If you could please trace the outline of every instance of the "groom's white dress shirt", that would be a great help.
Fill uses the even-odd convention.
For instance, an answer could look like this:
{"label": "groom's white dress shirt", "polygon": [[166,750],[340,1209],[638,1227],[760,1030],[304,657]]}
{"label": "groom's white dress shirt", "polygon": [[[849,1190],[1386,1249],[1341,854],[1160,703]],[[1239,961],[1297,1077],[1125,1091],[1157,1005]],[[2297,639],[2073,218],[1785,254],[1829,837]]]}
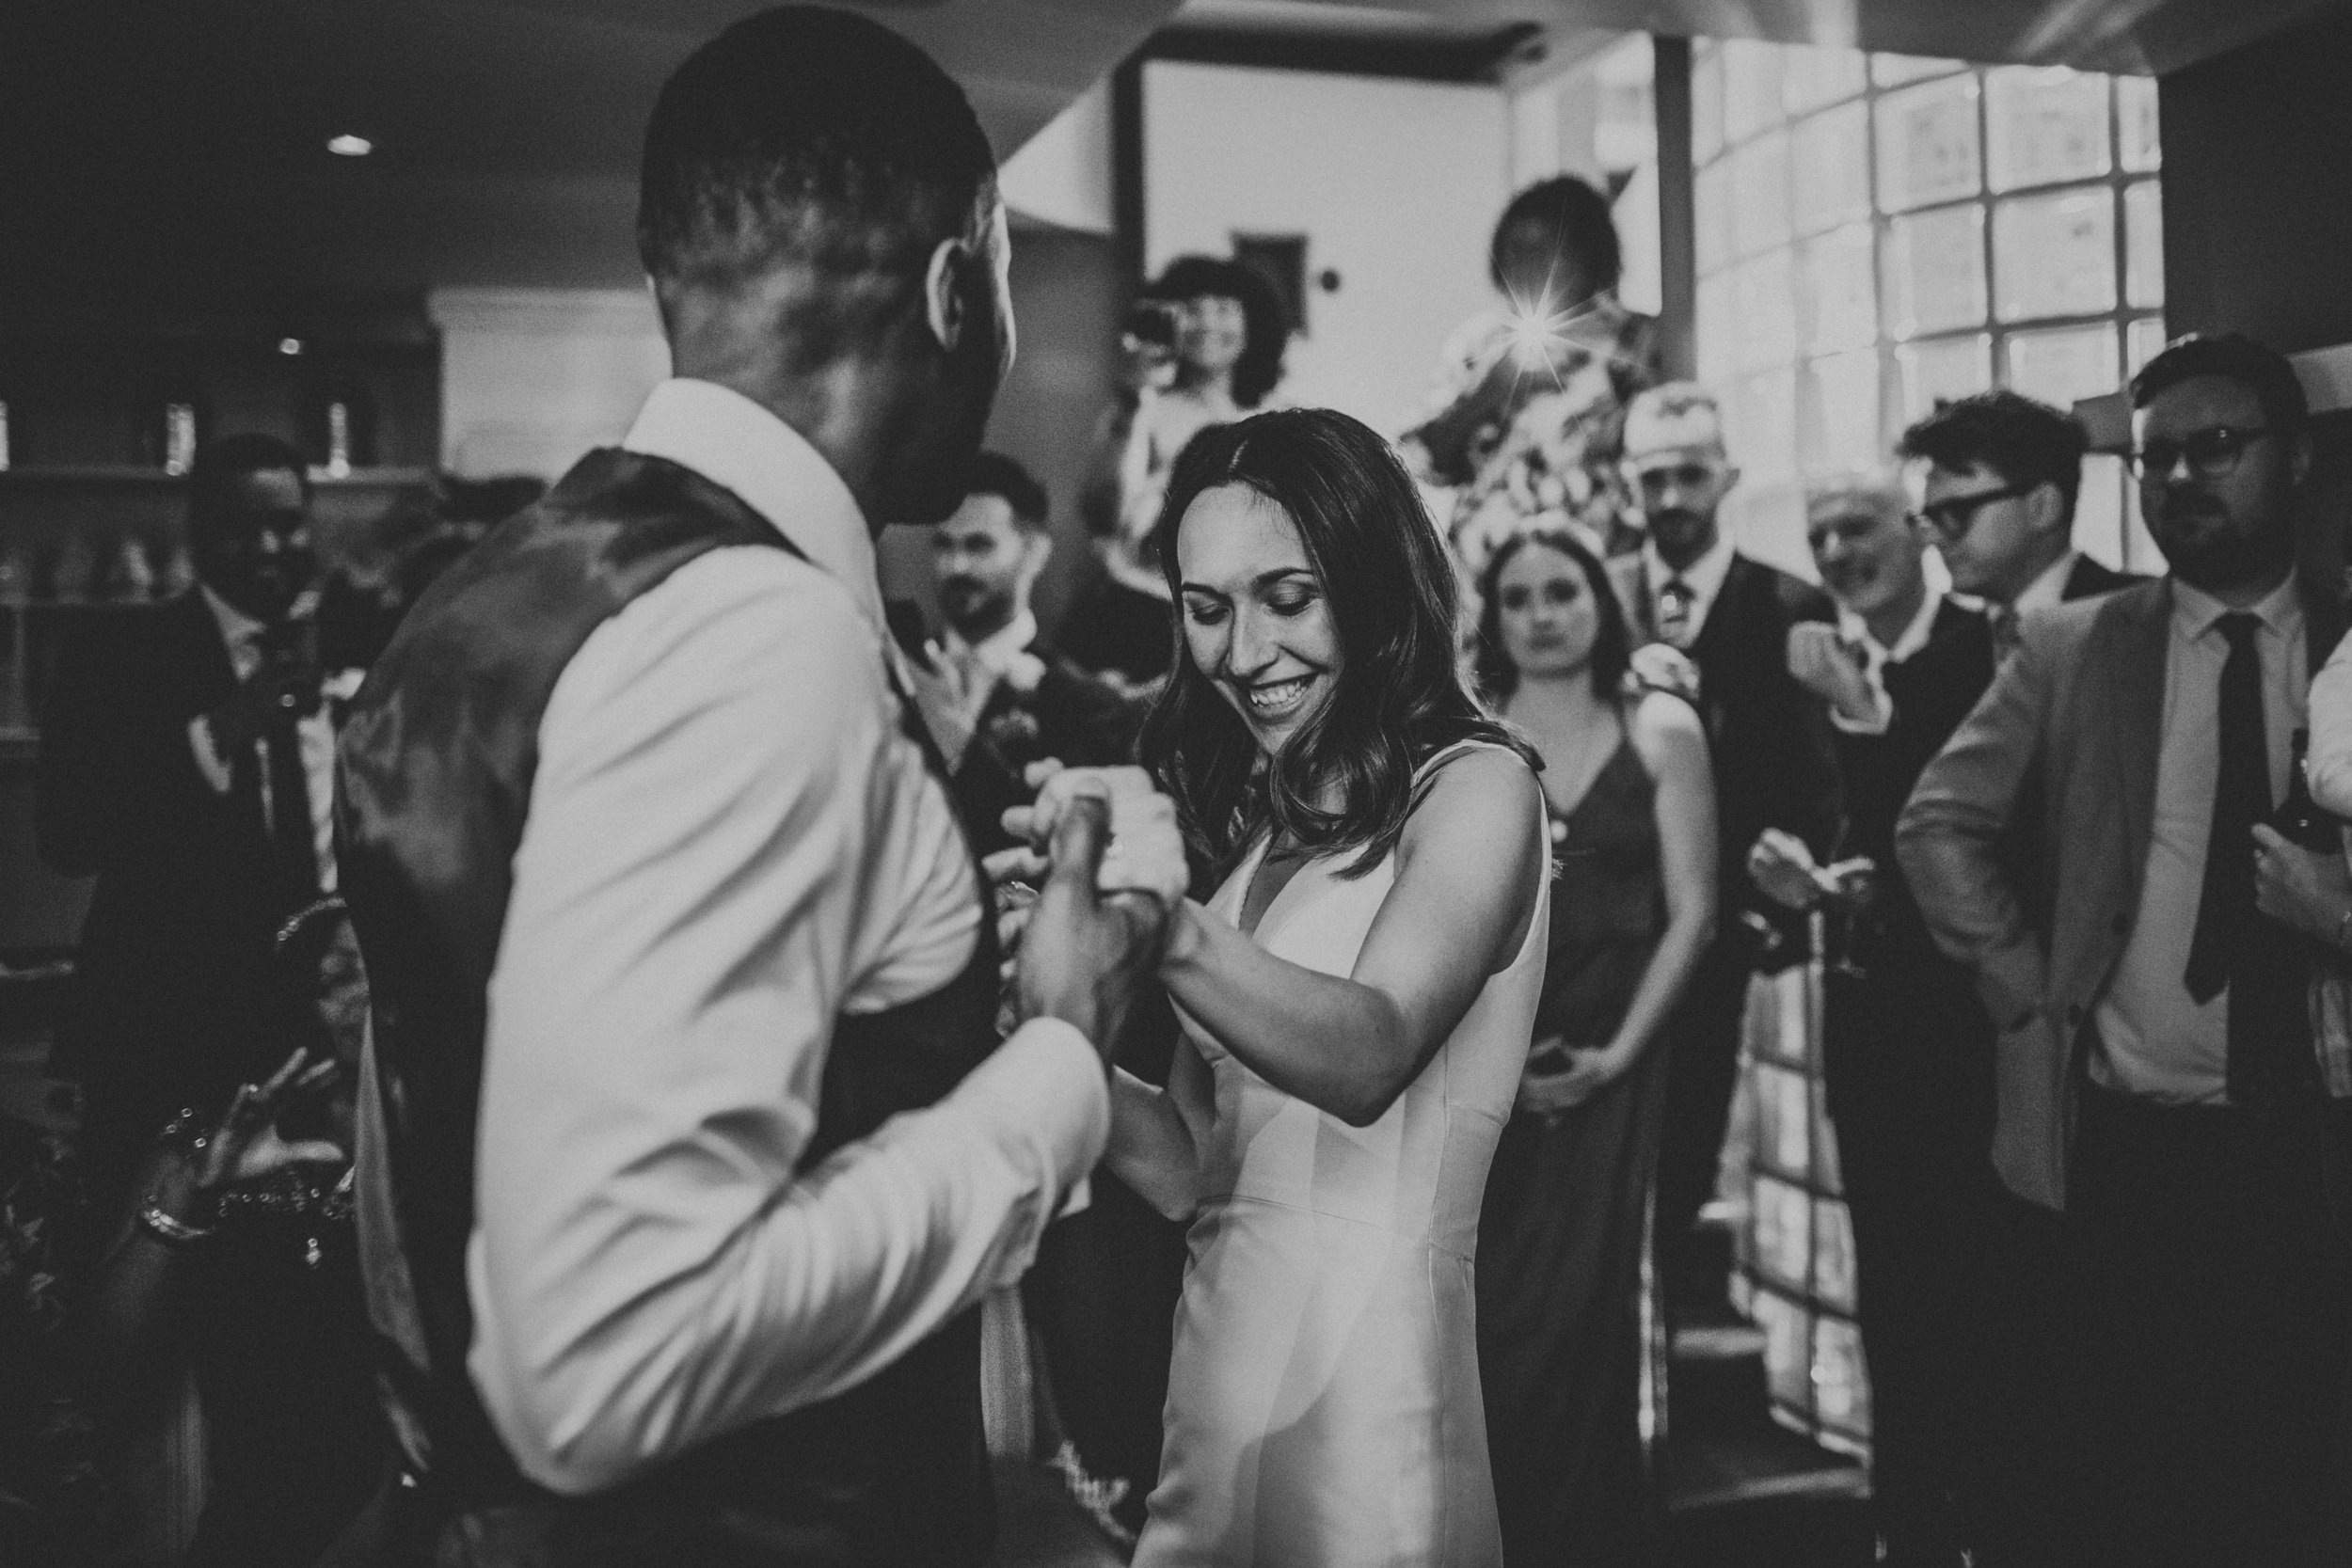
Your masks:
{"label": "groom's white dress shirt", "polygon": [[838,1394],[1027,1266],[1041,1229],[1101,1154],[1109,1124],[1104,1069],[1079,1031],[1051,1019],[1027,1022],[941,1103],[903,1116],[799,1178],[836,1017],[879,1011],[932,992],[970,960],[982,902],[948,800],[900,727],[871,539],[855,499],[815,448],[755,403],[709,383],[673,379],[655,390],[625,442],[722,483],[775,525],[808,559],[761,546],[715,549],[683,567],[595,630],[560,676],[540,723],[540,756],[488,1001],[475,1227],[467,1259],[475,1334],[469,1368],[493,1420],[528,1476],[562,1493],[600,1489],[717,1433]]}

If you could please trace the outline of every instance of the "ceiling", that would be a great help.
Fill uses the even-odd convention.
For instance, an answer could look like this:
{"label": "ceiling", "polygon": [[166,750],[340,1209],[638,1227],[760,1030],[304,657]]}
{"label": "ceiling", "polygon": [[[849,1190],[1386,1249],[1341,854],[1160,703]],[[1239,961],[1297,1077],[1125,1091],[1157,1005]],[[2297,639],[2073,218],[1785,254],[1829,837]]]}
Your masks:
{"label": "ceiling", "polygon": [[[144,0],[0,1],[0,278],[37,281],[36,298],[148,293],[164,279],[194,293],[294,284],[375,291],[439,282],[632,285],[635,166],[644,119],[661,82],[687,54],[760,0],[242,0],[236,4],[154,5]],[[1001,156],[1011,151],[1147,38],[1178,0],[862,0],[856,5],[921,42],[963,83]],[[346,132],[374,142],[370,157],[336,158],[325,143]]]}
{"label": "ceiling", "polygon": [[1588,50],[1591,37],[1641,30],[1692,37],[1766,39],[1780,42],[1856,45],[1882,51],[2003,62],[2064,64],[2120,72],[2162,74],[2329,8],[2340,8],[2346,0],[1187,0],[1171,23],[1179,30],[1307,35],[1343,40],[1424,39],[1440,44],[1478,36],[1500,40],[1516,27],[1535,24],[1535,35],[1502,62],[1504,72],[1524,68],[1537,55]]}
{"label": "ceiling", "polygon": [[[119,315],[118,303],[168,291],[403,290],[437,283],[633,284],[634,170],[643,120],[660,82],[685,54],[759,0],[241,0],[236,4],[154,5],[151,0],[0,0],[0,330],[30,309]],[[1173,18],[1178,34],[1411,50],[1455,50],[1497,76],[1580,54],[1620,29],[1809,40],[1985,59],[2058,60],[2120,70],[2168,71],[2347,0],[862,0],[859,5],[928,46],[965,85],[1003,156]],[[331,157],[324,144],[340,132],[370,137],[377,151],[362,160]]]}

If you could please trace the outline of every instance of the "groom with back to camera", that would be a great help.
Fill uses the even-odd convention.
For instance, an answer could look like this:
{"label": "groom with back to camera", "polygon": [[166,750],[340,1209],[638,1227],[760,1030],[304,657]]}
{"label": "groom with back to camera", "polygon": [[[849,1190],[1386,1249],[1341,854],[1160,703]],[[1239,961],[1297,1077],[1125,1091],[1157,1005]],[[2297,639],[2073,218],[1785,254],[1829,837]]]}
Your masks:
{"label": "groom with back to camera", "polygon": [[[397,1560],[439,1564],[966,1564],[983,1559],[993,1534],[972,1304],[1018,1275],[1106,1137],[1105,1049],[1164,935],[1159,902],[1094,890],[1107,816],[1098,798],[1060,816],[1054,875],[1023,939],[1017,1030],[996,1043],[997,954],[979,880],[885,627],[871,541],[883,521],[930,523],[952,510],[1011,349],[1004,220],[990,148],[961,90],[919,50],[868,20],[793,7],[739,22],[684,63],[664,87],[646,135],[638,234],[675,364],[618,449],[596,451],[438,582],[405,622],[343,732],[342,865],[374,992],[373,1036],[360,1093],[360,1239],[404,1476],[386,1493]],[[1122,843],[1129,863],[1180,855],[1164,813]]]}

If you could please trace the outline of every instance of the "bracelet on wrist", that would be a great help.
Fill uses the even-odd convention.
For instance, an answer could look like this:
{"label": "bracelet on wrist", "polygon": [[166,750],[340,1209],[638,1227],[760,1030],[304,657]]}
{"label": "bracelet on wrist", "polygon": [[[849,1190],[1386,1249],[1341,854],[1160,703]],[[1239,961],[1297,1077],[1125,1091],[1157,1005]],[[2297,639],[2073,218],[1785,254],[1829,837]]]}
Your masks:
{"label": "bracelet on wrist", "polygon": [[150,1234],[167,1246],[180,1249],[207,1240],[215,1233],[216,1227],[190,1225],[166,1212],[151,1195],[142,1205],[137,1213],[138,1225]]}

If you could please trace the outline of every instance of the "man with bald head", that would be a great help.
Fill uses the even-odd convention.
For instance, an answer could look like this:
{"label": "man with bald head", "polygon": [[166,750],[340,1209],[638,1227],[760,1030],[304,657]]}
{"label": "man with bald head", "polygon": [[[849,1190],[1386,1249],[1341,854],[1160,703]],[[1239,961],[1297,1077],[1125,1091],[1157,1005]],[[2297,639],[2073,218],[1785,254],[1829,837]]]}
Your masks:
{"label": "man with bald head", "polygon": [[1827,906],[1832,946],[1824,979],[1824,1075],[1856,1248],[1859,1319],[1871,1378],[1873,1513],[1887,1563],[1958,1565],[1968,1533],[1966,1489],[1979,1468],[1976,1384],[1984,1371],[1975,1305],[1991,1190],[1991,1030],[1967,967],[1940,953],[1893,858],[1894,825],[1919,774],[1992,681],[1994,643],[1986,613],[1949,598],[1926,573],[1926,536],[1895,473],[1869,471],[1829,476],[1807,486],[1807,543],[1839,612],[1836,626],[1804,622],[1789,630],[1789,670],[1830,706],[1845,807],[1834,867],[1819,868],[1801,842],[1772,829],[1752,848],[1749,867],[1766,895],[1792,911]]}
{"label": "man with bald head", "polygon": [[[342,733],[342,863],[374,994],[358,1155],[361,1250],[405,1476],[389,1492],[402,1561],[451,1564],[973,1564],[986,1557],[993,1526],[978,1388],[977,1300],[1017,1278],[1107,1136],[1106,1049],[1157,954],[1165,904],[1149,895],[1095,893],[1107,809],[1101,787],[1060,818],[1052,879],[1029,918],[1014,988],[1021,1024],[999,1045],[994,931],[934,744],[914,718],[875,576],[874,536],[884,523],[933,524],[957,506],[1011,345],[1005,224],[990,147],[961,89],[914,45],[859,15],[791,7],[742,20],[684,62],[663,88],[646,133],[638,235],[675,363],[618,448],[596,451],[438,580],[404,621]],[[1167,816],[1121,835],[1129,854],[1182,859]]]}
{"label": "man with bald head", "polygon": [[1696,704],[1708,732],[1716,781],[1719,821],[1719,936],[1694,976],[1671,1032],[1672,1061],[1658,1186],[1657,1228],[1677,1275],[1669,1284],[1712,1292],[1721,1281],[1692,1279],[1680,1266],[1694,1259],[1683,1240],[1711,1192],[1727,1115],[1748,978],[1766,939],[1780,952],[1802,953],[1804,919],[1764,899],[1746,875],[1746,853],[1767,828],[1780,829],[1826,856],[1838,821],[1836,765],[1822,704],[1790,676],[1786,649],[1792,626],[1834,621],[1835,609],[1821,591],[1738,551],[1722,527],[1719,511],[1740,478],[1724,448],[1720,409],[1706,388],[1682,381],[1643,391],[1627,410],[1624,469],[1646,530],[1643,549],[1611,567],[1635,644],[1663,642],[1680,650],[1697,669]]}

